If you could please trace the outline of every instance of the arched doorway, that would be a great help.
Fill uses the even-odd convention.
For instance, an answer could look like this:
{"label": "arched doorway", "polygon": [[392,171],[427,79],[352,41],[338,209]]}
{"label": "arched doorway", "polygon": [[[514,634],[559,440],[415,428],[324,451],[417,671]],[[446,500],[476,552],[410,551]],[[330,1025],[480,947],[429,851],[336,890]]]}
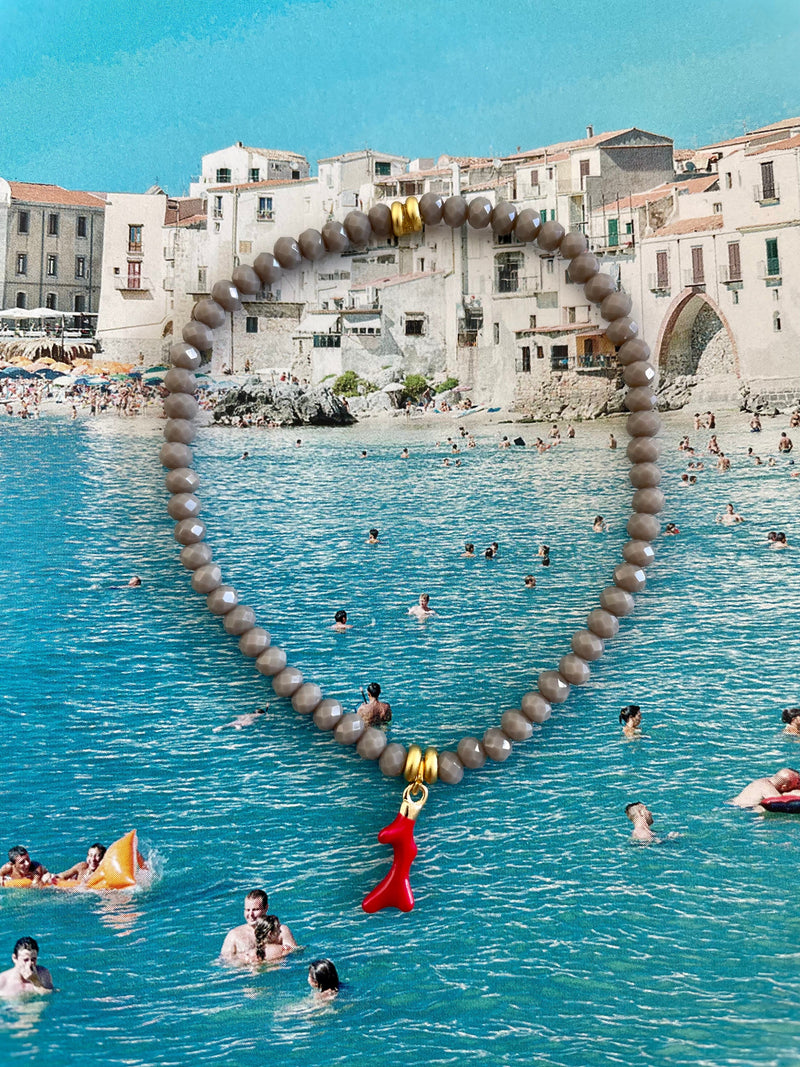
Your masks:
{"label": "arched doorway", "polygon": [[662,323],[656,347],[658,368],[666,378],[671,379],[681,376],[695,376],[700,379],[739,378],[739,362],[736,342],[727,320],[717,304],[704,293],[693,290],[684,290],[674,301]]}

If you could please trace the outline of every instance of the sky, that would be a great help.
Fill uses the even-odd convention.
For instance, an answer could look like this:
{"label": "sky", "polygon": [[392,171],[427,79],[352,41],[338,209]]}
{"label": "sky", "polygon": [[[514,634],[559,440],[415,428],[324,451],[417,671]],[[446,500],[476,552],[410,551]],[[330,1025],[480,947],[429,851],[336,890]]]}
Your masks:
{"label": "sky", "polygon": [[204,154],[236,143],[301,152],[311,161],[365,147],[415,158],[454,155],[494,156],[584,136],[588,123],[598,132],[635,126],[673,138],[677,147],[698,147],[800,113],[800,0],[617,0],[433,0],[377,3],[373,0],[231,0],[226,4],[204,0],[117,0],[107,6],[94,0],[0,0],[0,176],[10,180],[53,183],[80,190],[142,192],[156,182],[172,195],[185,194]]}

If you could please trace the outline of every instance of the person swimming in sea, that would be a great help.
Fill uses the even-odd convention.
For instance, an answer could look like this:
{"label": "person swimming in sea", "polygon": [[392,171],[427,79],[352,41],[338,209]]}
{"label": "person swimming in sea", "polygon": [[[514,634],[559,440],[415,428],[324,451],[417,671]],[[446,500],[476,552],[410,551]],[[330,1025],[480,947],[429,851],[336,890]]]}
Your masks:
{"label": "person swimming in sea", "polygon": [[536,578],[531,574],[529,574],[524,577],[524,584],[525,588],[530,589],[534,589],[536,586]]}
{"label": "person swimming in sea", "polygon": [[784,733],[796,736],[800,736],[800,708],[795,707],[784,709],[781,716],[782,721],[786,724]]}
{"label": "person swimming in sea", "polygon": [[87,880],[97,869],[106,852],[106,848],[101,843],[95,843],[89,847],[85,861],[80,861],[71,868],[53,876],[54,881],[59,883],[66,882],[72,882],[78,885],[83,885]]}
{"label": "person swimming in sea", "polygon": [[269,704],[262,708],[258,708],[255,712],[243,714],[226,723],[214,728],[212,732],[216,733],[228,728],[239,730],[251,725],[259,720],[269,710]]}
{"label": "person swimming in sea", "polygon": [[465,558],[475,558],[475,548],[474,544],[469,542],[465,544],[464,549],[465,549],[462,555]]}
{"label": "person swimming in sea", "polygon": [[391,706],[386,702],[380,701],[381,687],[378,682],[371,682],[367,687],[366,695],[362,690],[364,702],[355,710],[366,726],[380,726],[388,723],[392,720]]}
{"label": "person swimming in sea", "polygon": [[543,567],[550,567],[550,550],[549,545],[543,544],[539,546],[537,555],[541,559]]}
{"label": "person swimming in sea", "polygon": [[640,737],[642,732],[640,728],[642,720],[641,708],[637,705],[629,705],[621,709],[619,716],[619,720],[623,725],[623,735],[627,738],[631,739]]}
{"label": "person swimming in sea", "polygon": [[331,628],[332,629],[337,632],[344,632],[352,628],[352,624],[347,623],[348,618],[347,613],[343,608],[336,611],[334,618],[335,620]]}
{"label": "person swimming in sea", "polygon": [[596,515],[593,521],[592,528],[593,532],[598,533],[606,532],[607,528],[607,524],[601,515]]}
{"label": "person swimming in sea", "polygon": [[632,840],[643,843],[649,843],[656,841],[656,836],[651,828],[654,821],[652,813],[642,802],[633,802],[626,805],[625,814],[633,825]]}
{"label": "person swimming in sea", "polygon": [[379,532],[377,528],[371,528],[368,532],[367,544],[375,544],[379,543]]}
{"label": "person swimming in sea", "polygon": [[336,967],[330,959],[317,959],[310,964],[308,974],[308,983],[314,992],[316,998],[322,1000],[332,1000],[338,995],[340,982]]}

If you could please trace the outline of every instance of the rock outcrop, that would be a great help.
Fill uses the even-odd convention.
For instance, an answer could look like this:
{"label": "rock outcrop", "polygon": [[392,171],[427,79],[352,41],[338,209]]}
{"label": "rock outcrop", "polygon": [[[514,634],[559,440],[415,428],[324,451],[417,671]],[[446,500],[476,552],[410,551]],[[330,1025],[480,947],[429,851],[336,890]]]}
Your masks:
{"label": "rock outcrop", "polygon": [[243,421],[247,424],[289,426],[317,425],[322,426],[337,426],[353,424],[357,421],[344,401],[325,386],[302,386],[286,382],[268,386],[255,378],[238,387],[232,389],[222,396],[212,411],[212,421],[219,424],[236,425]]}

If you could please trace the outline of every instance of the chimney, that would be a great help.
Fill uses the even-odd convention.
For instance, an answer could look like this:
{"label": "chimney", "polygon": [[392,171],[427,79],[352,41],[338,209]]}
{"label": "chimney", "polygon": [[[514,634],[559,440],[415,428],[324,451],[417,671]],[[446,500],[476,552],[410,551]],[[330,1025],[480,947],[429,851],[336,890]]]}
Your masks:
{"label": "chimney", "polygon": [[592,125],[586,125],[586,137],[591,139],[594,135],[594,130]]}

